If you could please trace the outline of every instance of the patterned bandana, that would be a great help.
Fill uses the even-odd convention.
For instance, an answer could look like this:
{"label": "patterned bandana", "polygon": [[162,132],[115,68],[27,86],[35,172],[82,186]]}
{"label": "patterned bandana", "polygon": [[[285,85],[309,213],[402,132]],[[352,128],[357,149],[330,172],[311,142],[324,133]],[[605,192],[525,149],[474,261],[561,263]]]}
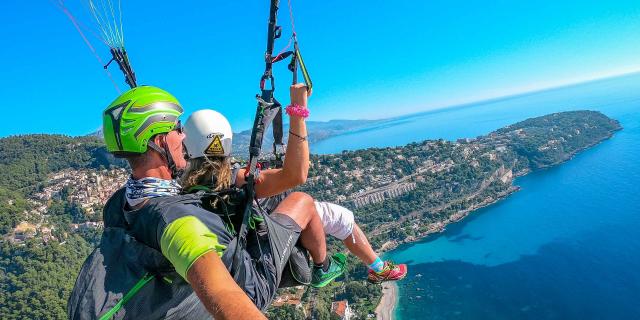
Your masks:
{"label": "patterned bandana", "polygon": [[181,187],[176,180],[168,180],[152,177],[147,177],[137,180],[130,177],[126,184],[126,191],[125,193],[129,206],[135,206],[150,198],[165,196],[170,196],[179,194]]}

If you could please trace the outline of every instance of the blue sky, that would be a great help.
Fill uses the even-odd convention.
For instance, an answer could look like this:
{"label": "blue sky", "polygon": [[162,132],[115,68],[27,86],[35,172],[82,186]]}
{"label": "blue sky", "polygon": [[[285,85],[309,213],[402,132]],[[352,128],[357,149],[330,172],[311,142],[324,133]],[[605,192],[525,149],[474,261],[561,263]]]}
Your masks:
{"label": "blue sky", "polygon": [[[292,0],[296,26],[302,51],[314,82],[314,94],[310,101],[311,120],[384,118],[558,85],[640,70],[640,1],[430,1],[308,1]],[[263,71],[268,1],[212,1],[196,0],[187,5],[173,1],[122,1],[125,42],[139,83],[159,86],[173,93],[190,113],[201,108],[215,108],[229,117],[235,132],[248,128],[252,122],[259,77]],[[101,112],[117,95],[114,87],[69,20],[51,1],[30,1],[8,0],[0,2],[0,35],[5,47],[0,52],[1,67],[0,88],[4,102],[5,125],[0,128],[0,136],[29,133],[58,133],[80,135],[95,131],[101,124]],[[276,72],[279,101],[286,102],[291,77],[282,65]],[[279,19],[286,36],[275,45],[278,49],[284,47],[290,31],[287,3],[282,1]],[[94,25],[86,9],[78,5],[82,0],[66,0],[67,5],[86,25]],[[86,32],[103,59],[109,59],[108,48]],[[127,87],[115,65],[110,70],[122,90]]]}

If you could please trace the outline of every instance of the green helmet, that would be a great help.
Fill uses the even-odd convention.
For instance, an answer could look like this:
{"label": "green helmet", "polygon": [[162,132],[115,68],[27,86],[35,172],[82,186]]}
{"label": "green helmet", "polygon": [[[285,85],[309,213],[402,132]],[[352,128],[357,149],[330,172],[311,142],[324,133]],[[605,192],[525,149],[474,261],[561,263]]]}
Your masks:
{"label": "green helmet", "polygon": [[146,152],[149,140],[156,134],[167,133],[174,129],[179,116],[184,112],[176,98],[164,90],[151,86],[139,86],[128,91],[121,95],[106,108],[103,113],[103,134],[108,151],[117,155],[124,156],[132,154],[138,154]]}

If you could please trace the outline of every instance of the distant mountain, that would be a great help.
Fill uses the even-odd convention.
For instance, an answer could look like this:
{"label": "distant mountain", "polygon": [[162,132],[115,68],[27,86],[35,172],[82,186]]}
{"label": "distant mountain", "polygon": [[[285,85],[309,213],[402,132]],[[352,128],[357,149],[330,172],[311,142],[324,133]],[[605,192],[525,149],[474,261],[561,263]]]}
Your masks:
{"label": "distant mountain", "polygon": [[102,125],[98,130],[94,132],[87,135],[88,136],[97,137],[101,139],[102,139],[103,135],[103,130]]}
{"label": "distant mountain", "polygon": [[[308,140],[312,143],[327,139],[334,136],[342,134],[365,127],[389,121],[389,119],[381,119],[379,120],[332,120],[324,122],[320,121],[306,121],[309,134]],[[237,157],[246,158],[248,155],[249,142],[251,137],[251,128],[234,134],[233,145],[233,155]],[[271,152],[273,141],[272,127],[269,127],[267,133],[264,138],[263,145],[263,152],[267,153]],[[86,136],[102,138],[103,134],[102,127],[96,131]],[[284,123],[283,131],[285,143],[288,137],[288,123]]]}
{"label": "distant mountain", "polygon": [[[308,137],[310,143],[321,141],[335,136],[387,121],[389,119],[382,119],[380,120],[333,120],[325,122],[315,121],[307,121]],[[233,145],[233,155],[239,157],[245,158],[248,154],[249,143],[251,136],[251,129],[234,134]],[[273,142],[272,128],[270,127],[264,138],[262,150],[265,154],[271,151]],[[283,131],[285,143],[288,137],[288,123],[285,123]]]}

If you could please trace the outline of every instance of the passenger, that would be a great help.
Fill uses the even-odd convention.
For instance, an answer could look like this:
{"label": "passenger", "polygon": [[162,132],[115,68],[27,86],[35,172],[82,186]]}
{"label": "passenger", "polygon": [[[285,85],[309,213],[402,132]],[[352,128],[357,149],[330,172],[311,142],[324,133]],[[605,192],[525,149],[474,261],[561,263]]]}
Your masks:
{"label": "passenger", "polygon": [[[235,184],[239,186],[244,180],[245,169],[231,164],[232,130],[228,120],[221,114],[213,110],[205,109],[194,112],[187,120],[185,124],[185,130],[187,137],[184,142],[187,151],[188,165],[182,180],[182,184],[185,190],[195,191],[205,188],[218,191],[226,189]],[[353,212],[346,208],[333,203],[314,201],[315,206],[326,234],[331,235],[341,240],[349,250],[369,267],[368,280],[374,283],[390,280],[399,280],[405,277],[407,273],[407,268],[405,264],[396,265],[390,261],[382,261],[372,248],[366,236],[355,222]],[[277,180],[291,166],[302,166],[295,161],[308,161],[307,158],[295,158],[288,156],[282,169],[267,169],[260,172],[263,181],[256,187],[261,189],[271,191],[258,193],[260,207],[268,212],[277,212],[277,206],[290,194],[290,190],[274,195],[285,187],[290,188],[296,184]],[[290,148],[302,142],[306,143],[306,133],[296,135],[297,129],[292,128],[287,151],[289,156]],[[321,287],[327,284],[323,279],[324,274],[321,269],[316,267],[312,273],[312,286]],[[271,184],[279,183],[278,188],[272,188]]]}
{"label": "passenger", "polygon": [[[322,223],[326,235],[330,235],[342,241],[346,248],[363,262],[368,268],[368,273],[367,280],[372,283],[379,283],[385,281],[395,281],[403,279],[407,274],[408,270],[406,264],[396,264],[389,260],[383,261],[375,252],[371,246],[366,236],[359,226],[355,222],[353,211],[334,203],[318,201],[314,201],[315,206]],[[279,202],[287,196],[288,192],[272,197],[259,200],[261,206],[266,212],[271,212],[275,209]]]}
{"label": "passenger", "polygon": [[[301,193],[292,194],[283,201],[271,215],[255,214],[262,220],[270,236],[259,235],[241,254],[241,264],[231,265],[238,239],[228,232],[220,216],[203,209],[203,202],[199,195],[178,195],[181,188],[176,179],[186,164],[183,154],[183,140],[185,136],[178,120],[183,111],[177,100],[167,92],[154,87],[144,86],[129,90],[113,102],[103,113],[103,132],[108,151],[119,157],[126,157],[132,169],[132,174],[125,187],[115,192],[103,209],[105,229],[99,246],[86,260],[75,283],[68,305],[69,319],[205,319],[213,316],[217,319],[265,319],[260,309],[264,310],[270,305],[280,281],[283,269],[298,238],[309,248],[314,262],[328,266],[336,273],[344,268],[343,262],[332,264],[326,256],[326,244],[322,227],[311,198]],[[304,87],[296,86],[291,89],[293,103],[306,107],[306,91]],[[288,181],[303,182],[306,177],[305,168],[289,172]],[[304,131],[304,119],[293,119],[299,130]],[[303,157],[304,149],[294,144],[293,151]]]}

